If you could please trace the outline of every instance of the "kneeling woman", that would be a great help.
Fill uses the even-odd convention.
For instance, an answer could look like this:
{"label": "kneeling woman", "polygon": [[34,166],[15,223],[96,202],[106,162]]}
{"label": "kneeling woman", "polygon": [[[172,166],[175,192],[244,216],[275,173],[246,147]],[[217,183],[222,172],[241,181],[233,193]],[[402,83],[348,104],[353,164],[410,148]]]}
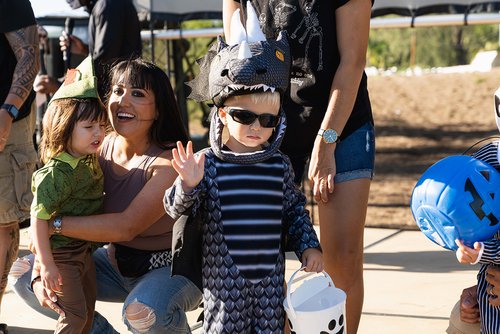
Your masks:
{"label": "kneeling woman", "polygon": [[[193,283],[181,276],[171,277],[171,246],[173,221],[164,211],[162,201],[164,191],[172,185],[177,175],[171,164],[171,150],[177,140],[187,144],[188,137],[180,116],[173,92],[166,74],[159,67],[140,59],[119,62],[113,69],[111,77],[111,90],[108,100],[108,111],[113,131],[107,135],[99,153],[99,161],[104,174],[104,214],[84,217],[62,217],[60,233],[66,236],[93,241],[111,242],[110,247],[98,249],[93,256],[96,264],[97,286],[97,300],[119,302],[124,302],[123,311],[124,322],[132,333],[190,333],[185,312],[197,307],[201,300],[201,293]],[[59,307],[48,298],[37,279],[32,283],[38,302],[30,290],[32,257],[17,259],[10,274],[14,282],[14,290],[31,306],[38,310],[41,304],[57,311]],[[116,333],[106,319],[96,313],[91,333]],[[43,313],[56,318],[57,313],[44,308]]]}

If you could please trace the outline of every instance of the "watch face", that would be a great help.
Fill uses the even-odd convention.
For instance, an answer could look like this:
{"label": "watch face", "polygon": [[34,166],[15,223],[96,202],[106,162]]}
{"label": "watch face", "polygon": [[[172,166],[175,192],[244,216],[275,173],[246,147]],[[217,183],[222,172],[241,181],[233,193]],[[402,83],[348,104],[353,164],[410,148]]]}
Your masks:
{"label": "watch face", "polygon": [[336,142],[338,137],[336,131],[332,129],[326,129],[323,134],[323,138],[326,143],[334,143]]}

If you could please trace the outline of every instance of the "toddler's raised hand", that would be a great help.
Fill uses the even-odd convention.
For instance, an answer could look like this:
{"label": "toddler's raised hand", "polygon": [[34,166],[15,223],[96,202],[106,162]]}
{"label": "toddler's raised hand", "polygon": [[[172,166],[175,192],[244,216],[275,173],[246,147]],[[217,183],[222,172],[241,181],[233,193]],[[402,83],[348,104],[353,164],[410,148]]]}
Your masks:
{"label": "toddler's raised hand", "polygon": [[193,151],[193,146],[191,141],[188,142],[185,150],[180,140],[177,143],[177,148],[172,150],[173,157],[172,164],[173,167],[179,175],[182,181],[183,192],[191,192],[193,188],[197,186],[202,179],[204,174],[204,162],[205,158],[204,154],[199,154],[195,155]]}
{"label": "toddler's raised hand", "polygon": [[477,242],[474,243],[474,248],[471,248],[465,245],[462,241],[457,239],[455,242],[458,247],[456,251],[456,256],[457,258],[460,263],[471,264],[475,263],[477,261],[481,248],[481,243]]}

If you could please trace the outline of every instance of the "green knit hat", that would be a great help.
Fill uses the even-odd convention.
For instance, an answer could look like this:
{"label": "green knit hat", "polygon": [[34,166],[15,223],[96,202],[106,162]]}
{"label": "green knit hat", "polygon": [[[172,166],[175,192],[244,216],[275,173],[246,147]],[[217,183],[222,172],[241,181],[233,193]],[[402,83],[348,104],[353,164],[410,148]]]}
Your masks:
{"label": "green knit hat", "polygon": [[76,69],[68,69],[65,80],[61,86],[53,96],[50,102],[60,99],[67,98],[96,98],[102,103],[99,96],[97,88],[97,78],[95,75],[93,63],[91,56],[86,57]]}

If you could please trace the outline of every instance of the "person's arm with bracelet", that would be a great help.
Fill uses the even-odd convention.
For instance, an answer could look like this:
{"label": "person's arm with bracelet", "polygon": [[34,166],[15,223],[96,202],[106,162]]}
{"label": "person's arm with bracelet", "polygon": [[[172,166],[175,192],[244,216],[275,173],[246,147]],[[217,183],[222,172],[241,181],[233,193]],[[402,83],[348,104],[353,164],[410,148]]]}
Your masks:
{"label": "person's arm with bracelet", "polygon": [[167,151],[156,160],[154,169],[150,179],[125,210],[121,212],[79,217],[73,216],[72,217],[66,216],[62,217],[61,234],[70,237],[99,242],[114,242],[131,240],[153,224],[165,214],[162,200],[165,192],[173,183],[177,175],[171,165],[171,161],[166,157]]}
{"label": "person's arm with bracelet", "polygon": [[0,152],[3,151],[10,135],[12,124],[18,116],[19,110],[29,95],[35,78],[39,69],[38,44],[38,33],[36,25],[32,25],[21,29],[5,33],[5,35],[15,55],[17,62],[14,72],[10,89],[8,94],[5,100],[0,107]]}

